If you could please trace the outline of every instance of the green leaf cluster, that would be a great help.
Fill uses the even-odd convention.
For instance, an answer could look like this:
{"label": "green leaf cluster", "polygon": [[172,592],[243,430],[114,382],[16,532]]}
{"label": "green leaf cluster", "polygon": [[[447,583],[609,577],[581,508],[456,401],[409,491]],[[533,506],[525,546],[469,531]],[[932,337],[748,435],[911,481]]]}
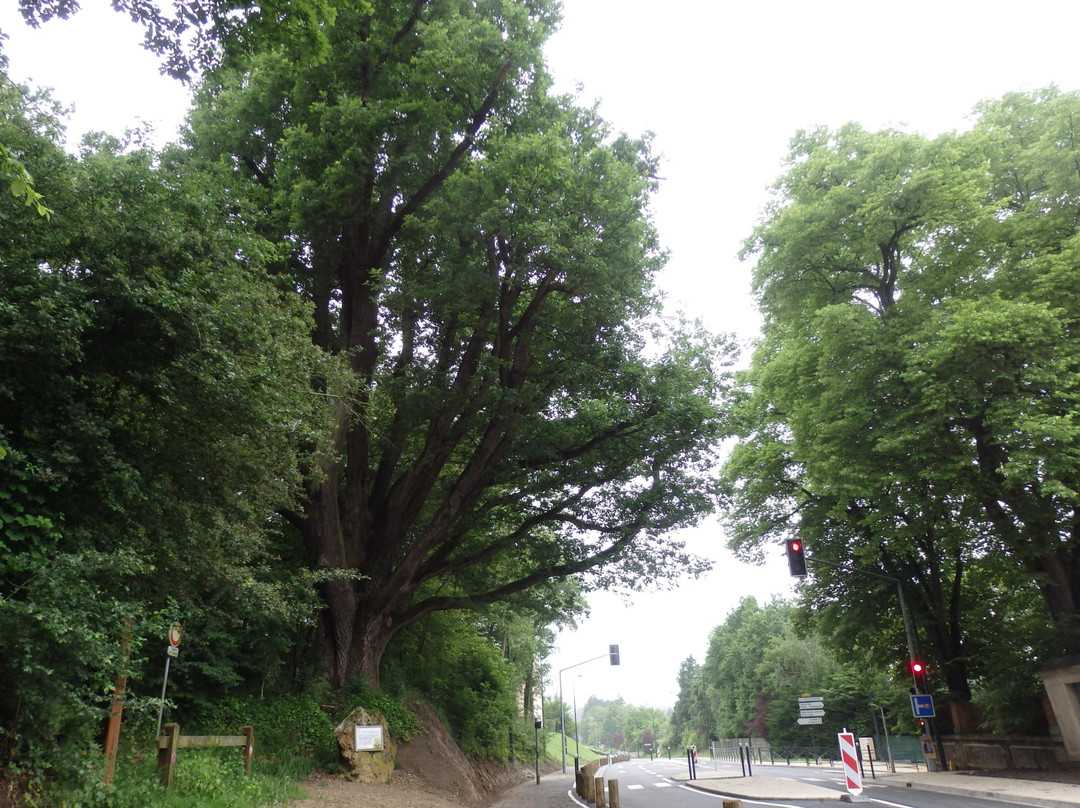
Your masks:
{"label": "green leaf cluster", "polygon": [[[867,132],[857,125],[797,133],[773,203],[743,253],[755,262],[754,283],[767,324],[750,369],[744,376],[738,421],[741,437],[724,470],[733,548],[757,558],[787,536],[800,536],[811,553],[812,579],[803,590],[805,602],[839,644],[863,643],[881,661],[899,665],[907,656],[894,585],[827,565],[867,570],[901,581],[920,634],[917,643],[930,658],[960,730],[998,721],[988,699],[981,719],[966,705],[974,692],[1031,692],[1032,673],[1041,661],[1080,650],[1080,563],[1076,527],[1079,434],[1073,422],[1078,400],[1075,247],[1080,186],[1077,182],[1074,122],[1080,96],[1052,88],[981,103],[970,131],[929,138],[899,131]],[[1016,611],[1012,595],[1038,591],[1042,602]],[[1029,659],[1027,670],[997,665],[1003,655]],[[1028,715],[1036,727],[1042,716],[1033,705]],[[858,615],[879,615],[873,627]]]}
{"label": "green leaf cluster", "polygon": [[[755,737],[766,738],[775,749],[808,749],[846,727],[862,735],[871,735],[876,725],[871,717],[872,704],[890,712],[890,732],[915,732],[904,681],[891,678],[885,670],[868,668],[861,654],[854,652],[841,655],[829,649],[818,634],[805,632],[794,605],[779,599],[760,607],[753,597],[747,597],[712,631],[705,662],[699,666],[690,659],[682,667],[677,705],[671,720],[671,736],[681,747],[693,744],[704,747],[713,740]],[[826,704],[822,725],[811,728],[797,724],[801,696],[820,696]]]}
{"label": "green leaf cluster", "polygon": [[133,716],[160,682],[160,651],[168,624],[180,618],[191,639],[184,647],[190,678],[175,677],[171,695],[191,702],[267,673],[252,651],[268,633],[281,650],[314,619],[309,578],[280,564],[287,529],[276,513],[298,501],[309,456],[320,446],[332,401],[310,390],[312,374],[334,379],[331,358],[311,348],[303,310],[264,270],[278,249],[240,225],[241,209],[227,200],[218,178],[190,170],[179,153],[156,155],[104,135],[87,140],[79,157],[59,148],[60,126],[47,96],[0,84],[0,140],[24,157],[55,211],[48,221],[26,207],[3,206],[0,215],[0,574],[0,724],[20,737],[13,759],[25,766],[47,766],[57,781],[78,776],[76,751],[91,749],[116,676],[128,675]]}

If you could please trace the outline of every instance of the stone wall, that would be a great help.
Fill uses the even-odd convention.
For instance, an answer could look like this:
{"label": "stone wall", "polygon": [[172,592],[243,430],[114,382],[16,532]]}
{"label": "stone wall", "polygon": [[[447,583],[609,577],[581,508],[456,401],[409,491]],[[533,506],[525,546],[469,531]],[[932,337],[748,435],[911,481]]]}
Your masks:
{"label": "stone wall", "polygon": [[1059,769],[1065,756],[1061,743],[1050,737],[1020,738],[1002,738],[991,736],[955,736],[942,736],[946,759],[950,767],[958,769],[997,770],[1006,769]]}

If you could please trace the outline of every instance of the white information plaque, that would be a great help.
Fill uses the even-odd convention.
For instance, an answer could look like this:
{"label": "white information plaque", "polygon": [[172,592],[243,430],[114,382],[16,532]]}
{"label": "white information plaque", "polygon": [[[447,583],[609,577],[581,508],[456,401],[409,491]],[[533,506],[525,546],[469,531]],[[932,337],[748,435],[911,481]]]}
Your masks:
{"label": "white information plaque", "polygon": [[355,751],[374,751],[383,749],[383,741],[382,726],[355,726]]}

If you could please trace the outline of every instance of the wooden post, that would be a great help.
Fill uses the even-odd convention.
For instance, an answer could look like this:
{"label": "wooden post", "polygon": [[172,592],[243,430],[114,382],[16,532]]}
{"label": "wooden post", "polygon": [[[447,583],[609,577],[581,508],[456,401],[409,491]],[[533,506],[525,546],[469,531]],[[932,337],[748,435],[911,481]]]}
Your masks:
{"label": "wooden post", "polygon": [[114,684],[114,691],[111,698],[110,711],[105,739],[104,752],[106,763],[103,778],[107,791],[114,778],[115,767],[122,716],[123,700],[126,688],[127,676],[122,674],[116,677]]}
{"label": "wooden post", "polygon": [[586,802],[591,804],[595,802],[594,785],[593,777],[587,772],[583,770],[583,783],[585,790],[583,797]]}
{"label": "wooden post", "polygon": [[620,808],[620,804],[618,783],[618,779],[610,779],[608,782],[608,800],[611,808]]}
{"label": "wooden post", "polygon": [[598,808],[605,808],[604,782],[602,777],[595,777],[594,782],[594,787],[595,803]]}
{"label": "wooden post", "polygon": [[160,779],[166,789],[171,789],[174,777],[177,751],[180,733],[180,726],[175,723],[167,723],[162,728],[162,734],[157,738],[158,752],[157,768]]}
{"label": "wooden post", "polygon": [[253,727],[249,725],[242,728],[241,734],[246,739],[243,747],[244,765],[245,772],[248,776],[252,774],[252,769],[254,749],[254,738]]}
{"label": "wooden post", "polygon": [[[122,717],[123,701],[126,689],[127,676],[125,672],[117,675],[114,681],[114,691],[112,696],[105,740],[104,751],[106,762],[103,778],[107,794],[114,776],[117,751]],[[121,647],[126,669],[130,656],[130,645],[133,619],[129,616],[125,621],[125,634],[121,641]]]}

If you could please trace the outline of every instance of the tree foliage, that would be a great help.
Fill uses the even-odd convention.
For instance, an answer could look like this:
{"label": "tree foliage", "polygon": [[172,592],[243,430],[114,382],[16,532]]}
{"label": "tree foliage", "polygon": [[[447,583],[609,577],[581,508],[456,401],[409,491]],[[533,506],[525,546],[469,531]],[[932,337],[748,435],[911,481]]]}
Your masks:
{"label": "tree foliage", "polygon": [[[754,598],[748,596],[711,632],[705,664],[695,668],[690,659],[683,665],[677,706],[672,715],[672,733],[686,745],[693,743],[703,747],[712,740],[757,737],[767,739],[774,748],[806,749],[846,727],[866,736],[873,730],[868,707],[872,703],[889,708],[893,717],[890,731],[914,731],[906,699],[906,682],[867,667],[865,657],[857,651],[841,656],[831,651],[817,634],[804,634],[800,629],[797,610],[789,603],[777,600],[760,607]],[[820,696],[825,702],[825,717],[817,731],[798,725],[800,696]],[[701,727],[693,729],[685,717],[685,706],[696,702]],[[821,733],[815,742],[813,732]]]}
{"label": "tree foliage", "polygon": [[[155,0],[112,0],[112,7],[145,29],[144,47],[162,58],[162,72],[187,81],[202,71],[211,70],[236,57],[273,46],[284,47],[292,57],[304,61],[325,59],[328,52],[327,28],[334,24],[338,4],[322,0],[271,0],[257,5],[239,0],[175,0],[172,9]],[[77,0],[18,0],[20,13],[29,26],[38,27],[54,18],[67,19],[81,9]],[[360,8],[368,8],[367,0],[354,0]]]}
{"label": "tree foliage", "polygon": [[301,67],[270,51],[206,83],[192,119],[191,149],[201,159],[234,170],[229,184],[263,210],[251,226],[295,250],[281,268],[314,311],[310,329],[318,346],[348,358],[359,391],[341,407],[331,441],[337,453],[322,460],[305,508],[291,515],[315,567],[359,573],[323,585],[332,681],[339,684],[354,670],[377,682],[383,649],[395,632],[433,611],[491,603],[551,579],[597,570],[596,582],[641,585],[695,564],[665,535],[712,507],[712,448],[724,432],[719,406],[726,347],[708,335],[683,327],[668,333],[655,325],[651,278],[663,260],[646,211],[656,163],[647,140],[615,135],[596,113],[550,96],[539,49],[555,22],[555,8],[541,1],[468,3],[434,0],[420,3],[386,2],[369,14],[343,9],[329,34],[333,57],[320,65]]}
{"label": "tree foliage", "polygon": [[48,221],[26,206],[0,207],[0,714],[0,726],[21,736],[18,757],[40,750],[62,774],[61,758],[93,735],[115,676],[132,674],[132,692],[147,696],[153,689],[144,666],[147,641],[160,648],[167,625],[183,614],[191,642],[184,644],[190,679],[176,683],[175,693],[209,692],[256,675],[262,661],[245,660],[267,631],[285,636],[313,612],[308,580],[296,571],[277,567],[282,526],[273,513],[299,500],[302,460],[326,430],[328,406],[310,390],[310,375],[337,376],[326,357],[311,348],[300,306],[267,278],[261,268],[275,248],[238,224],[217,180],[189,170],[178,155],[153,156],[103,136],[90,140],[77,159],[61,151],[55,108],[45,96],[3,84],[0,140],[23,156],[55,211]]}
{"label": "tree foliage", "polygon": [[657,708],[628,704],[621,698],[606,700],[591,696],[586,702],[581,712],[580,724],[581,742],[602,750],[625,750],[637,755],[648,754],[645,744],[649,744],[649,749],[653,751],[657,736],[667,726],[667,716]]}
{"label": "tree foliage", "polygon": [[[962,729],[974,726],[964,707],[975,679],[995,676],[987,655],[1004,649],[980,646],[976,624],[989,620],[1000,638],[1032,630],[1038,660],[1080,649],[1077,616],[1080,570],[1076,538],[1076,434],[1071,426],[1077,388],[1075,279],[1071,261],[1078,199],[1072,124],[1080,98],[1051,89],[982,104],[972,131],[929,138],[900,132],[867,132],[855,125],[799,133],[793,141],[787,171],[776,184],[777,200],[745,248],[756,261],[755,286],[766,318],[765,333],[745,380],[740,442],[726,467],[734,547],[750,555],[789,533],[802,536],[814,558],[869,570],[901,580]],[[871,637],[851,617],[855,602],[883,616],[889,639],[879,646],[879,658],[905,659],[895,596],[889,585],[813,564],[807,599],[848,636]],[[1013,592],[1034,586],[1043,595],[1041,614],[1012,615],[1005,605]]]}

